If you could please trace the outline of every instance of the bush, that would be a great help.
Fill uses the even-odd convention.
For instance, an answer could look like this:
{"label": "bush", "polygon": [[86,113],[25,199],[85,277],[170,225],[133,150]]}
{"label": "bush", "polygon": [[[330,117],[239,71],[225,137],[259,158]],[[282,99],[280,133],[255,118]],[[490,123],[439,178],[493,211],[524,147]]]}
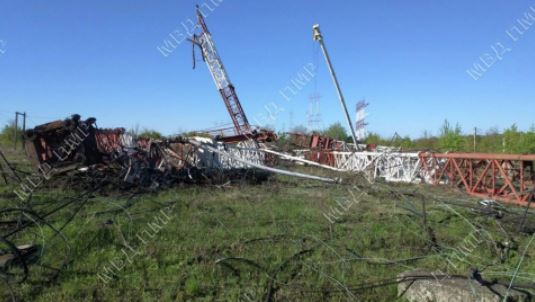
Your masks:
{"label": "bush", "polygon": [[149,129],[145,129],[139,133],[138,136],[139,137],[149,138],[154,139],[161,139],[165,137],[159,132],[155,130]]}
{"label": "bush", "polygon": [[348,136],[345,128],[338,122],[337,122],[328,127],[322,134],[329,137],[342,141],[346,141],[346,140]]}
{"label": "bush", "polygon": [[[10,121],[8,124],[4,125],[4,126],[0,134],[0,142],[4,144],[12,143],[15,132],[15,126],[14,121]],[[23,137],[22,128],[18,127],[17,138],[18,141],[22,141]]]}
{"label": "bush", "polygon": [[443,151],[462,151],[463,149],[464,142],[463,138],[461,134],[461,128],[459,124],[454,127],[451,126],[446,119],[440,131],[439,146]]}

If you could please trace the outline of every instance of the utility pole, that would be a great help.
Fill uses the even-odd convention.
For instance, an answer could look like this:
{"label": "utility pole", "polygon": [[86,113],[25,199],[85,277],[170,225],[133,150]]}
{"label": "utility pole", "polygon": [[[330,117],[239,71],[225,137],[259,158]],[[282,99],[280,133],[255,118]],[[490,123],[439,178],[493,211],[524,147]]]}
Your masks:
{"label": "utility pole", "polygon": [[24,112],[23,115],[23,125],[22,129],[23,133],[22,131],[23,136],[22,145],[22,149],[24,149],[25,148],[24,143],[25,145],[26,133],[26,112]]}
{"label": "utility pole", "polygon": [[476,145],[477,131],[477,127],[474,127],[473,142],[474,154],[476,151]]}
{"label": "utility pole", "polygon": [[[26,113],[16,112],[15,113],[14,135],[13,139],[14,143],[14,147],[15,151],[17,147],[18,133],[18,124],[19,116],[23,117],[22,118],[22,131],[23,135],[24,135],[26,128]],[[22,142],[22,146],[24,149],[24,139]]]}
{"label": "utility pole", "polygon": [[14,148],[16,151],[17,145],[17,140],[18,124],[18,118],[19,114],[17,111],[15,114],[14,135],[14,138],[13,136],[14,144]]}
{"label": "utility pole", "polygon": [[352,138],[355,145],[356,150],[359,150],[358,141],[356,135],[346,104],[342,91],[333,67],[329,56],[327,50],[325,46],[323,37],[320,31],[320,28],[318,24],[313,26],[313,39],[319,42],[326,61],[334,83],[337,91],[342,108],[345,114],[348,125],[351,132]]}

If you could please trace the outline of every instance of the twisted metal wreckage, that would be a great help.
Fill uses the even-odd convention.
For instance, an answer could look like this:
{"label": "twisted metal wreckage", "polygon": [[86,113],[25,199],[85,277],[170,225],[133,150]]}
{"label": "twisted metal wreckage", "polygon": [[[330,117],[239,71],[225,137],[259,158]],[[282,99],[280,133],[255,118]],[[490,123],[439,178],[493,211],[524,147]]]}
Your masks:
{"label": "twisted metal wreckage", "polygon": [[114,162],[120,162],[126,166],[124,181],[134,183],[143,169],[163,172],[177,172],[194,169],[201,170],[222,170],[241,169],[254,167],[271,172],[313,178],[315,177],[269,167],[273,158],[262,151],[267,148],[266,143],[271,142],[272,136],[265,140],[254,134],[250,138],[244,135],[241,139],[234,139],[234,143],[225,143],[229,137],[213,138],[205,136],[195,136],[191,137],[181,136],[170,139],[159,140],[142,137],[136,139],[123,128],[107,129],[100,129],[95,126],[96,119],[92,118],[83,121],[80,116],[76,114],[64,121],[60,120],[38,126],[26,132],[25,149],[32,164],[41,171],[45,165],[56,175],[75,169],[82,171],[87,171],[91,169],[104,169]]}
{"label": "twisted metal wreckage", "polygon": [[[56,228],[45,219],[70,205],[79,204],[74,217],[94,192],[103,183],[92,183],[91,178],[96,175],[109,175],[120,184],[125,184],[134,187],[158,187],[179,182],[200,183],[253,175],[256,180],[265,180],[269,174],[274,173],[334,183],[342,180],[316,176],[278,168],[277,161],[284,160],[345,173],[363,173],[374,179],[383,179],[388,182],[421,183],[436,185],[450,185],[464,190],[469,194],[479,197],[500,200],[529,208],[533,206],[535,186],[535,174],[533,170],[535,155],[526,155],[412,152],[378,146],[348,144],[317,134],[287,133],[287,144],[282,147],[275,144],[277,137],[272,131],[253,127],[249,123],[233,86],[218,54],[201,12],[197,11],[201,33],[193,36],[192,45],[200,47],[204,59],[233,122],[233,128],[216,130],[197,136],[182,136],[159,140],[132,136],[124,128],[104,129],[97,128],[95,117],[84,120],[78,115],[41,125],[25,132],[25,150],[32,165],[39,171],[21,178],[0,152],[4,161],[19,185],[15,192],[21,200],[30,200],[35,189],[46,180],[52,178],[61,179],[73,172],[89,181],[90,190],[81,197],[62,202],[51,210],[38,211],[29,207],[8,208],[0,210],[0,275],[7,285],[11,272],[3,272],[15,262],[23,269],[16,276],[21,283],[28,276],[28,265],[39,252],[38,246],[25,244],[28,240],[24,236],[14,239],[15,234],[37,225],[50,229],[56,238],[63,238],[61,231],[71,218],[62,227]],[[331,65],[328,61],[344,108],[345,103]],[[67,258],[55,266],[56,273],[69,262]],[[315,27],[315,38],[323,42],[319,27]]]}
{"label": "twisted metal wreckage", "polygon": [[[176,137],[172,139],[156,140],[148,138],[134,138],[131,134],[127,133],[124,128],[106,129],[100,129],[95,126],[96,119],[81,120],[80,115],[75,115],[63,121],[56,121],[39,126],[27,132],[25,149],[32,164],[42,170],[44,165],[56,175],[73,170],[86,171],[106,169],[113,164],[120,163],[123,167],[123,181],[130,183],[140,182],[142,173],[148,171],[166,173],[188,171],[192,169],[203,170],[217,170],[240,169],[252,165],[259,165],[263,163],[264,157],[261,153],[248,151],[251,149],[243,149],[204,137]],[[250,142],[244,141],[238,146],[247,146]],[[209,148],[211,152],[204,152]]]}
{"label": "twisted metal wreckage", "polygon": [[[406,152],[389,148],[373,146],[360,146],[367,151],[354,152],[353,146],[318,134],[309,135],[289,133],[289,142],[282,152],[272,144],[273,136],[266,140],[251,139],[245,135],[227,144],[228,138],[200,136],[189,137],[181,136],[172,139],[156,140],[145,138],[135,139],[122,128],[112,129],[100,129],[95,126],[96,119],[92,118],[82,121],[79,115],[62,121],[56,121],[39,126],[27,132],[26,151],[33,165],[43,171],[43,166],[53,167],[55,175],[74,169],[85,171],[92,169],[104,169],[112,163],[122,163],[123,180],[128,183],[146,183],[146,175],[182,175],[193,181],[192,171],[202,171],[209,174],[214,171],[228,171],[253,168],[267,172],[332,182],[336,180],[274,168],[276,161],[282,159],[320,167],[341,172],[362,172],[375,179],[383,179],[389,182],[420,183],[435,185],[449,185],[463,189],[469,194],[484,198],[489,198],[524,206],[532,206],[535,186],[535,175],[533,167],[535,155],[526,155],[463,153]],[[153,176],[148,185],[153,184],[156,180]]]}
{"label": "twisted metal wreckage", "polygon": [[307,136],[302,134],[292,133],[292,140],[303,149],[294,151],[300,158],[342,171],[351,172],[364,172],[374,178],[381,178],[389,182],[420,183],[435,185],[448,185],[465,190],[468,194],[479,197],[493,199],[522,206],[532,206],[535,192],[535,178],[534,167],[535,155],[468,153],[409,152],[373,146],[363,146],[368,150],[361,152],[351,152],[343,143],[318,135]]}

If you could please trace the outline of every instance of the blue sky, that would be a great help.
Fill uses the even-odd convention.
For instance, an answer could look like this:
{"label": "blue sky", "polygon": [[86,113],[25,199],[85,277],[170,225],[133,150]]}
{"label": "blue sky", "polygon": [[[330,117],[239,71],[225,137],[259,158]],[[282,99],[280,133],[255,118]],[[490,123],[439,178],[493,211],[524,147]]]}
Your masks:
{"label": "blue sky", "polygon": [[[280,129],[289,128],[293,115],[293,125],[306,124],[309,96],[316,92],[320,94],[321,117],[324,126],[344,119],[324,61],[312,37],[311,26],[319,22],[349,106],[353,115],[356,102],[364,98],[370,103],[367,129],[385,135],[394,134],[418,136],[425,130],[436,132],[445,119],[460,123],[467,132],[475,126],[482,129],[507,127],[514,123],[525,129],[534,124],[535,28],[530,28],[513,40],[507,33],[527,11],[535,17],[535,1],[381,1],[309,0],[283,1],[207,0],[218,4],[206,19],[227,69],[250,121],[268,116],[265,108],[278,108],[272,118],[264,121]],[[0,123],[6,123],[16,110],[27,112],[30,126],[75,113],[97,117],[99,127],[132,126],[148,127],[170,134],[185,130],[204,129],[231,122],[206,67],[199,61],[197,70],[192,70],[192,44],[184,42],[165,58],[157,49],[174,30],[184,30],[181,24],[194,17],[194,6],[205,2],[184,0],[179,1],[101,0],[84,1],[0,0]],[[476,81],[466,73],[484,53],[491,53],[496,42],[509,49]],[[279,93],[310,63],[317,67],[317,76],[288,101]]]}

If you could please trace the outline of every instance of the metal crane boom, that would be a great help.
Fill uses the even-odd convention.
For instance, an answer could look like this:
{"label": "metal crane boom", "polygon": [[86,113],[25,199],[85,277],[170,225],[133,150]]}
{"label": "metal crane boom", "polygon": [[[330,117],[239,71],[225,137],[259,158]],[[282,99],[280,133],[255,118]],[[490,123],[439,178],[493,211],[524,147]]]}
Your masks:
{"label": "metal crane boom", "polygon": [[221,95],[231,117],[236,135],[245,135],[251,133],[251,128],[237,95],[234,87],[231,82],[225,69],[222,61],[216,49],[215,44],[204,20],[202,13],[197,6],[198,24],[202,32],[193,36],[192,42],[196,45],[200,47],[203,59],[206,63],[212,76],[217,88]]}

